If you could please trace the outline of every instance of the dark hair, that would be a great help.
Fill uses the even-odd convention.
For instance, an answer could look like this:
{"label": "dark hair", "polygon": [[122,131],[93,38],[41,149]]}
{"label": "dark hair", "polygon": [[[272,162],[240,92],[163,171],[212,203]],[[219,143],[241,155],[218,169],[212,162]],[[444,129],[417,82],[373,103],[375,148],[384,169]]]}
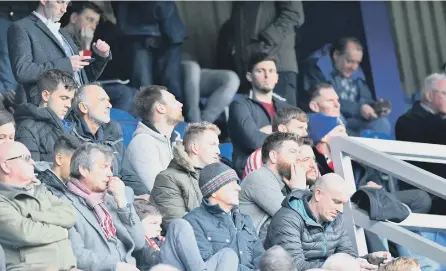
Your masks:
{"label": "dark hair", "polygon": [[57,88],[60,83],[66,89],[70,91],[78,89],[78,85],[74,79],[72,74],[64,71],[55,69],[51,69],[42,73],[39,78],[37,85],[39,93],[41,93],[45,90],[49,91],[50,93],[54,92]]}
{"label": "dark hair", "polygon": [[67,153],[71,154],[75,152],[81,145],[80,141],[75,137],[72,135],[61,135],[56,141],[54,147],[53,154],[53,158],[55,161],[55,156],[59,153]]}
{"label": "dark hair", "polygon": [[71,12],[74,13],[81,14],[84,10],[89,9],[93,10],[96,13],[100,15],[102,15],[103,11],[100,7],[91,1],[72,1]]}
{"label": "dark hair", "polygon": [[323,83],[318,83],[312,86],[308,91],[310,95],[310,101],[312,101],[320,96],[320,92],[322,89],[333,88],[334,88],[332,84],[321,82]]}
{"label": "dark hair", "polygon": [[264,61],[273,61],[277,66],[277,59],[273,56],[272,56],[265,52],[254,52],[250,57],[248,63],[248,68],[247,72],[252,72],[252,71],[257,64]]}
{"label": "dark hair", "polygon": [[135,199],[133,204],[135,209],[136,213],[141,221],[147,217],[150,216],[162,216],[162,215],[159,209],[148,201],[144,199]]}
{"label": "dark hair", "polygon": [[288,252],[279,245],[275,245],[267,250],[260,259],[259,268],[260,271],[297,271],[292,259]]}
{"label": "dark hair", "polygon": [[281,148],[283,142],[288,141],[292,141],[296,142],[300,147],[303,143],[303,140],[296,135],[292,133],[275,132],[267,136],[262,146],[261,152],[262,156],[262,160],[263,164],[266,164],[269,159],[269,154],[272,150],[276,151]]}
{"label": "dark hair", "polygon": [[163,90],[168,91],[166,87],[157,85],[151,85],[145,86],[140,88],[140,89],[136,94],[134,99],[137,112],[142,119],[143,120],[152,121],[154,106],[157,102],[161,103],[165,103],[163,97]]}
{"label": "dark hair", "polygon": [[357,38],[353,37],[343,37],[332,44],[332,47],[330,51],[330,54],[333,58],[334,53],[337,52],[342,55],[346,52],[347,47],[349,43],[355,43],[360,50],[364,50],[363,49],[361,42]]}
{"label": "dark hair", "polygon": [[308,122],[308,117],[306,113],[302,110],[299,108],[280,108],[276,113],[273,119],[272,124],[272,130],[277,132],[279,125],[285,125],[291,121],[291,120],[295,119],[301,122]]}
{"label": "dark hair", "polygon": [[10,123],[13,123],[15,127],[15,124],[14,119],[12,114],[6,110],[0,110],[0,126]]}

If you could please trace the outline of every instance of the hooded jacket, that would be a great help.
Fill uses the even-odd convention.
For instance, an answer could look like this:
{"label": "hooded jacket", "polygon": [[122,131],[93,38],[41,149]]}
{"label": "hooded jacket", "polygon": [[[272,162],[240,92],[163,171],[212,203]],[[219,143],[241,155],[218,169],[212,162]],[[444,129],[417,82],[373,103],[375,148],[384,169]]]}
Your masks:
{"label": "hooded jacket", "polygon": [[347,253],[357,258],[356,252],[354,251],[344,226],[342,214],[337,216],[332,222],[322,224],[317,223],[314,215],[309,206],[309,201],[313,193],[308,190],[295,190],[283,200],[281,209],[274,215],[270,224],[265,242],[265,248],[267,249],[275,245],[280,245],[291,255],[298,270],[306,270],[314,268],[321,268],[327,258],[336,253]]}
{"label": "hooded jacket", "polygon": [[56,114],[49,108],[40,108],[31,104],[22,104],[17,107],[14,116],[17,126],[16,136],[15,140],[24,144],[29,150],[34,161],[47,161],[49,162],[53,160],[53,150],[55,142],[61,135],[68,134],[70,130],[69,123],[65,122],[68,126],[65,126]]}
{"label": "hooded jacket", "polygon": [[[152,190],[156,176],[162,171],[166,169],[173,158],[172,144],[171,143],[170,138],[154,130],[143,123],[139,122],[125,153],[122,166],[127,168],[136,173],[141,182],[136,190],[133,186],[136,195],[147,193]],[[145,185],[144,189],[139,188],[140,185]],[[125,184],[131,186],[131,185],[127,183]]]}
{"label": "hooded jacket", "polygon": [[157,206],[163,215],[163,229],[167,230],[169,222],[177,218],[181,218],[187,213],[200,206],[202,199],[202,194],[200,190],[198,181],[199,175],[199,170],[194,168],[190,159],[184,149],[183,144],[177,144],[173,149],[173,159],[170,163],[167,169],[157,175],[151,194],[150,201]]}

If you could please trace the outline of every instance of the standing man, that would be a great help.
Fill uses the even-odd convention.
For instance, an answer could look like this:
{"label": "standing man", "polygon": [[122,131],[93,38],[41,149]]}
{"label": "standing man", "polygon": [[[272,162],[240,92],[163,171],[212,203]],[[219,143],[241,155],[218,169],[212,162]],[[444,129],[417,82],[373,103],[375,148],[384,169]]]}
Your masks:
{"label": "standing man", "polygon": [[93,46],[93,54],[94,62],[89,62],[92,57],[79,55],[79,51],[73,40],[70,36],[64,29],[60,29],[60,25],[59,21],[66,11],[69,1],[55,1],[41,0],[38,5],[37,9],[27,17],[12,24],[8,31],[8,41],[9,55],[13,72],[18,83],[23,85],[27,98],[28,102],[38,105],[39,101],[39,94],[36,87],[36,84],[41,74],[50,69],[58,69],[73,74],[76,82],[80,85],[88,83],[91,81],[96,81],[104,69],[106,64],[111,58],[110,46],[105,42],[99,39]]}
{"label": "standing man", "polygon": [[296,106],[297,73],[298,73],[297,59],[295,49],[295,29],[301,26],[304,22],[304,13],[301,1],[242,1],[238,2],[234,2],[230,22],[233,28],[233,47],[236,68],[240,78],[244,78],[244,74],[249,66],[249,59],[252,54],[258,52],[265,52],[277,58],[278,62],[279,81],[274,91],[286,100],[290,105]]}

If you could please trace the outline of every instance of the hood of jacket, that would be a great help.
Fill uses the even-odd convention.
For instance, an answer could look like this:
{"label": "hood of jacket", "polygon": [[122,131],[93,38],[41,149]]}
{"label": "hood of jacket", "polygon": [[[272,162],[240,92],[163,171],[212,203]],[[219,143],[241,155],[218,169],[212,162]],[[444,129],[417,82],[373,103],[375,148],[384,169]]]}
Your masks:
{"label": "hood of jacket", "polygon": [[112,120],[111,119],[109,123],[105,123],[101,125],[96,134],[92,134],[84,120],[75,113],[74,110],[70,110],[66,117],[66,121],[71,121],[73,124],[72,128],[72,132],[80,139],[85,142],[103,143],[107,143],[112,145],[118,142],[123,141],[123,135],[122,130],[119,124]]}
{"label": "hood of jacket", "polygon": [[297,212],[302,218],[306,224],[306,225],[311,226],[321,227],[321,225],[315,221],[317,221],[314,215],[309,206],[309,201],[312,196],[312,191],[308,190],[298,190],[300,189],[292,191],[282,202],[282,207],[288,208],[293,210]]}
{"label": "hood of jacket", "polygon": [[185,150],[184,146],[182,142],[179,142],[172,148],[173,152],[173,159],[168,166],[179,170],[188,172],[193,173],[197,172],[196,171],[193,165],[191,160]]}
{"label": "hood of jacket", "polygon": [[43,108],[38,107],[32,104],[26,103],[28,104],[22,104],[17,107],[14,114],[14,118],[18,127],[22,121],[31,119],[37,122],[45,122],[49,124],[52,124],[61,128],[61,129],[65,129],[61,121],[58,117],[52,110],[47,107]]}

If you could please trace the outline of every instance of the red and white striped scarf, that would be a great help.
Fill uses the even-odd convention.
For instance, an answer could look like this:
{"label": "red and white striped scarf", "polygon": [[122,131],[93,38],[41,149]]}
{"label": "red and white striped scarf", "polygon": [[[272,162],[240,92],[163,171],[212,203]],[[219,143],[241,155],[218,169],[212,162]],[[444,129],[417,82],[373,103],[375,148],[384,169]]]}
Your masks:
{"label": "red and white striped scarf", "polygon": [[91,193],[78,179],[72,178],[67,184],[68,190],[78,196],[82,198],[86,201],[88,207],[92,209],[107,239],[111,239],[112,237],[116,237],[116,229],[113,223],[112,217],[106,207],[104,203],[104,199],[106,195],[106,192],[102,193]]}

